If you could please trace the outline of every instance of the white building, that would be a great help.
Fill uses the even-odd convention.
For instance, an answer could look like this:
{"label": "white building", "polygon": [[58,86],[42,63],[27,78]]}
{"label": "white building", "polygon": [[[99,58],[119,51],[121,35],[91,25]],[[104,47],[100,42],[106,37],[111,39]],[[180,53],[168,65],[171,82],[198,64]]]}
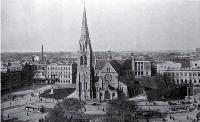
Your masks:
{"label": "white building", "polygon": [[200,69],[194,69],[188,68],[186,69],[179,69],[175,70],[177,69],[171,70],[163,70],[162,73],[170,77],[172,82],[176,83],[177,84],[187,84],[200,85]]}
{"label": "white building", "polygon": [[[54,80],[56,81],[54,82],[57,84],[71,84],[76,82],[72,80],[74,80],[75,70],[74,70],[75,68],[73,63],[68,64],[54,63],[53,64],[47,65],[46,70],[46,77],[47,79]],[[59,79],[57,80],[54,79]]]}
{"label": "white building", "polygon": [[151,62],[147,60],[134,60],[136,59],[132,60],[132,69],[135,74],[135,78],[137,78],[147,76],[151,76]]}
{"label": "white building", "polygon": [[164,69],[165,70],[179,70],[181,67],[181,63],[177,63],[170,61],[164,61],[166,62],[158,63],[156,65],[157,73],[162,73]]}

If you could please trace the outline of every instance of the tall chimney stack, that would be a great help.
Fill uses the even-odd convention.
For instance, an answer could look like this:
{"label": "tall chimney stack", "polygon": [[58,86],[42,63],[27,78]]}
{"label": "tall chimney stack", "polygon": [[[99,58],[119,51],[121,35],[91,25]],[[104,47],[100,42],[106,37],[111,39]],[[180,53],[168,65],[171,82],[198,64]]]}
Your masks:
{"label": "tall chimney stack", "polygon": [[43,64],[43,44],[42,46],[42,57],[41,55],[42,62]]}

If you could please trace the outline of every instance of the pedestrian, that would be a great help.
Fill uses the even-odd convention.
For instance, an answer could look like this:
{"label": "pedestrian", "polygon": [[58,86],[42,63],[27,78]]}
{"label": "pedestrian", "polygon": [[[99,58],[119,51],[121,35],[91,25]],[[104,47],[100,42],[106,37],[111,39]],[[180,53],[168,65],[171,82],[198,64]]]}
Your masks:
{"label": "pedestrian", "polygon": [[9,115],[8,113],[8,117],[9,119]]}
{"label": "pedestrian", "polygon": [[27,111],[27,115],[28,117],[28,113]]}

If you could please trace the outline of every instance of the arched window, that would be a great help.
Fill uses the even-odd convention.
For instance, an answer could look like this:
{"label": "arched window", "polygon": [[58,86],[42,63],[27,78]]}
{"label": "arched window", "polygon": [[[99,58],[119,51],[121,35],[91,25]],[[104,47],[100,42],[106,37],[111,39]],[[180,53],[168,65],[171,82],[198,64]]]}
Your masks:
{"label": "arched window", "polygon": [[85,51],[84,45],[83,44],[82,47],[84,53]]}
{"label": "arched window", "polygon": [[81,55],[80,60],[80,65],[83,65],[83,57]]}
{"label": "arched window", "polygon": [[87,65],[87,58],[88,57],[84,56],[84,65]]}

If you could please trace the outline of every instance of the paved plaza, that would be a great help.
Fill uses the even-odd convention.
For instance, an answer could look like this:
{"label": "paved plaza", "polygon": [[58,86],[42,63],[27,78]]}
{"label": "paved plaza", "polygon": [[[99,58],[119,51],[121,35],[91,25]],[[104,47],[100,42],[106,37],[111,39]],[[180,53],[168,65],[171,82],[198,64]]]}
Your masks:
{"label": "paved plaza", "polygon": [[[28,90],[11,93],[14,95],[22,95],[22,97],[18,97],[14,99],[16,100],[6,101],[7,102],[2,101],[1,107],[3,115],[3,120],[7,120],[13,118],[15,118],[20,121],[36,121],[41,118],[43,118],[45,117],[47,113],[44,113],[28,112],[25,110],[25,106],[28,105],[32,104],[37,105],[41,105],[48,109],[49,108],[53,108],[56,103],[56,101],[52,99],[46,99],[42,98],[42,102],[39,97],[38,98],[39,94],[52,87],[53,86],[49,85],[38,89],[32,90]],[[31,94],[32,92],[34,95],[33,97]]]}
{"label": "paved plaza", "polygon": [[[19,91],[17,92],[11,93],[14,95],[21,95],[21,97],[18,97],[13,100],[9,101],[2,101],[1,107],[3,114],[3,120],[13,119],[21,121],[28,121],[33,122],[37,121],[42,118],[44,118],[47,116],[47,112],[49,111],[45,111],[45,113],[33,112],[28,112],[25,110],[25,106],[33,104],[31,105],[43,106],[45,109],[46,110],[52,109],[58,101],[54,99],[46,98],[39,98],[39,94],[44,92],[44,91],[52,88],[52,85],[49,85],[38,89],[32,90]],[[100,115],[105,114],[106,104],[107,103],[101,103],[100,105],[96,106],[92,105],[93,102],[92,101],[85,106],[86,109],[85,114],[91,114]],[[76,92],[74,92],[67,97],[68,98],[76,98]],[[33,92],[34,96],[31,95]]]}

